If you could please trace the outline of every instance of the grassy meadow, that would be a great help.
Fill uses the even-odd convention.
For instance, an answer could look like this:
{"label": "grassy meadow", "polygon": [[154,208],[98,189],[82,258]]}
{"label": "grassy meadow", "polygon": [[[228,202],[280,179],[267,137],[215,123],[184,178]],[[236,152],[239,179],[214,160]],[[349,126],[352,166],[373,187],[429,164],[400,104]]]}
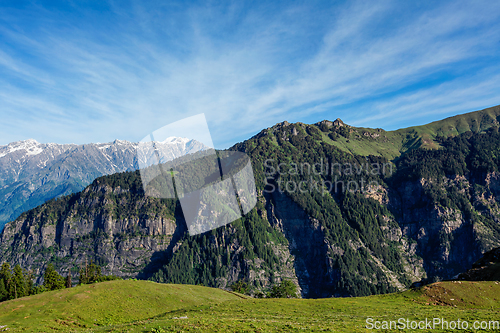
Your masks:
{"label": "grassy meadow", "polygon": [[[461,332],[475,332],[472,328],[474,321],[500,321],[500,282],[440,282],[414,290],[391,294],[354,298],[308,299],[256,299],[218,289],[188,285],[161,284],[145,281],[126,280],[106,282],[50,292],[0,303],[0,325],[12,332],[367,332],[371,331],[386,332],[396,330],[368,329],[368,319],[372,318],[370,325],[402,319],[406,324],[427,319],[442,318],[447,321],[468,321],[469,329]],[[439,324],[433,332],[450,332],[454,330],[443,330]],[[484,329],[477,332],[499,332],[493,329]],[[410,329],[397,330],[402,332],[425,331]]]}

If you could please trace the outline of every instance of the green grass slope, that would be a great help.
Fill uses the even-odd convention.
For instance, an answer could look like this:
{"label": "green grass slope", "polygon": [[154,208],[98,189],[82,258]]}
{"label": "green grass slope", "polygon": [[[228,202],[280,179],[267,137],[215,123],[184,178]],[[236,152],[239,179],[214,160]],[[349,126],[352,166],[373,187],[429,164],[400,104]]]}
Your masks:
{"label": "green grass slope", "polygon": [[[471,327],[475,321],[483,322],[500,321],[500,282],[442,282],[413,291],[364,297],[319,299],[252,299],[242,302],[226,302],[213,306],[198,307],[165,314],[149,321],[113,328],[111,332],[350,332],[367,332],[367,321],[370,317],[375,321],[398,321],[400,317],[411,322],[442,317],[446,321],[467,320]],[[450,332],[440,326],[436,326],[435,332]],[[404,329],[400,332],[426,331],[420,330]],[[480,332],[498,332],[498,330],[487,329]],[[373,330],[387,332],[390,330]]]}
{"label": "green grass slope", "polygon": [[410,134],[409,139],[406,138],[406,133],[402,133],[393,131],[386,131],[374,129],[357,127],[351,127],[352,131],[348,138],[339,135],[334,141],[325,134],[327,133],[322,133],[323,142],[333,145],[341,150],[348,152],[354,155],[366,156],[370,155],[383,156],[391,160],[401,155],[401,152],[406,150],[405,145],[408,140],[414,138]]}
{"label": "green grass slope", "polygon": [[[10,332],[157,332],[367,332],[367,319],[382,322],[397,321],[401,318],[410,322],[436,318],[441,318],[447,321],[466,320],[471,327],[476,320],[491,325],[500,319],[500,282],[470,282],[460,281],[435,283],[418,289],[398,293],[355,298],[307,299],[254,299],[216,289],[187,285],[165,285],[142,281],[114,281],[33,296],[0,304],[0,326],[7,325]],[[446,333],[440,326],[431,331]],[[480,332],[499,331],[492,328]],[[404,329],[400,332],[411,332],[416,330]]]}
{"label": "green grass slope", "polygon": [[496,106],[490,108],[451,117],[424,125],[406,128],[394,131],[401,134],[413,133],[420,138],[422,146],[428,148],[438,148],[434,141],[437,136],[444,136],[442,137],[455,136],[470,131],[476,133],[482,132],[493,126],[499,126],[500,110],[500,106]]}
{"label": "green grass slope", "polygon": [[112,281],[70,288],[17,299],[0,303],[0,326],[7,325],[10,331],[23,331],[44,332],[61,330],[66,331],[77,328],[91,328],[129,322],[141,319],[153,317],[163,313],[203,304],[214,304],[226,301],[241,301],[243,296],[216,289],[201,286],[166,284],[161,284],[145,281],[124,280],[126,281]]}
{"label": "green grass slope", "polygon": [[[392,160],[398,157],[403,153],[409,150],[421,147],[429,149],[438,149],[439,146],[435,140],[438,135],[443,137],[454,136],[470,131],[477,133],[482,132],[493,126],[500,126],[500,106],[495,106],[490,108],[451,117],[424,125],[405,128],[393,131],[385,131],[381,129],[366,128],[349,126],[349,135],[345,136],[338,136],[334,139],[328,136],[329,132],[323,127],[322,136],[322,141],[335,146],[343,151],[362,156],[374,155],[386,157],[387,159]],[[313,125],[304,125],[308,127],[317,127],[322,128],[320,123]]]}

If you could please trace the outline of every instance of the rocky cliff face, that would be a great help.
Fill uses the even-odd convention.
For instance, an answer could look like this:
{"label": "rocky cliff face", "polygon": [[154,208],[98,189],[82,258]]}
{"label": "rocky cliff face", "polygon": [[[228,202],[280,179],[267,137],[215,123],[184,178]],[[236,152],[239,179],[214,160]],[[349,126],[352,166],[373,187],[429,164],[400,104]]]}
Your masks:
{"label": "rocky cliff face", "polygon": [[[418,181],[406,182],[400,188],[392,189],[388,205],[396,215],[403,234],[416,241],[418,245],[418,253],[424,260],[424,268],[429,276],[447,279],[458,274],[475,262],[482,254],[500,245],[499,177],[499,172],[486,173],[483,179],[468,179],[463,176],[445,177],[439,181],[424,179]],[[445,193],[457,192],[460,199],[465,202],[469,210],[462,209],[450,206],[446,207],[435,201],[429,194],[433,191],[441,191]],[[475,214],[476,220],[470,217]]]}
{"label": "rocky cliff face", "polygon": [[175,218],[167,208],[158,206],[158,201],[136,196],[141,189],[113,187],[98,180],[82,192],[73,196],[54,200],[49,205],[42,206],[22,215],[17,221],[7,224],[0,238],[0,261],[8,261],[33,270],[38,275],[43,275],[43,270],[49,261],[55,262],[58,270],[64,274],[72,270],[73,274],[88,260],[93,260],[102,266],[105,273],[125,277],[137,277],[151,261],[153,254],[160,253],[168,248],[178,229]]}
{"label": "rocky cliff face", "polygon": [[298,284],[304,297],[321,297],[324,289],[328,289],[328,285],[332,283],[330,277],[332,274],[327,255],[330,245],[326,239],[320,224],[317,220],[309,216],[295,203],[283,193],[274,192],[267,196],[267,217],[272,226],[280,231],[288,241],[288,249],[289,254],[294,260],[294,271],[297,277]]}
{"label": "rocky cliff face", "polygon": [[[298,284],[302,289],[302,297],[332,297],[332,291],[339,280],[341,273],[334,263],[345,254],[345,245],[333,242],[326,235],[326,229],[321,222],[310,216],[286,195],[278,192],[274,192],[267,196],[268,203],[267,217],[272,226],[282,232],[288,243],[288,250],[294,261],[294,269]],[[396,290],[404,290],[407,286],[401,282],[404,278],[413,281],[426,277],[422,259],[416,256],[417,244],[408,242],[402,231],[395,222],[391,220],[382,230],[388,242],[393,242],[398,245],[398,250],[402,255],[400,264],[404,269],[400,272],[394,272],[384,264],[384,258],[378,256],[370,250],[368,245],[361,240],[352,240],[347,244],[353,251],[366,250],[369,254],[369,261],[381,271],[386,280],[379,283],[387,283]],[[348,296],[348,294],[338,293],[333,296]],[[372,278],[372,283],[377,283],[377,278]],[[388,223],[390,217],[384,216]],[[380,241],[386,243],[385,239]]]}

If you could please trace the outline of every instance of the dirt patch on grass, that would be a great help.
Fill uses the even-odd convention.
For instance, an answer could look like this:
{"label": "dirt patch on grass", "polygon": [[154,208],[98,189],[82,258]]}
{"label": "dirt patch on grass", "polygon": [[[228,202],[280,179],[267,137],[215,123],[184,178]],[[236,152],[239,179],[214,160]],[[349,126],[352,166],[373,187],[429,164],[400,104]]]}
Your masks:
{"label": "dirt patch on grass", "polygon": [[88,295],[81,293],[79,294],[75,294],[74,297],[75,298],[78,300],[86,299],[89,298],[89,295]]}
{"label": "dirt patch on grass", "polygon": [[500,306],[500,283],[493,281],[476,282],[470,281],[447,281],[445,282],[440,282],[425,286],[420,288],[420,292],[425,304],[430,305],[436,305],[460,307],[469,307],[478,308],[496,306]]}
{"label": "dirt patch on grass", "polygon": [[422,288],[423,295],[426,299],[428,304],[431,305],[454,306],[465,305],[464,300],[457,295],[456,295],[449,289],[443,286],[439,282]]}

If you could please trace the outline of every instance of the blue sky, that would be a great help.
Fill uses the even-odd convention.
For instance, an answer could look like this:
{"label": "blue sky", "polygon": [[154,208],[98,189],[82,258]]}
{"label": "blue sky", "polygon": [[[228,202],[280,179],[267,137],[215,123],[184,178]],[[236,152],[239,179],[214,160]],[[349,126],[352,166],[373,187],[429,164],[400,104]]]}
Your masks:
{"label": "blue sky", "polygon": [[31,138],[41,142],[73,143],[108,142],[117,139],[137,141],[160,127],[189,116],[205,112],[216,148],[225,148],[281,121],[313,123],[323,120],[341,118],[348,124],[367,127],[380,127],[388,130],[426,123],[443,118],[500,104],[500,1],[389,1],[217,2],[117,1],[4,1],[0,5],[0,144]]}

